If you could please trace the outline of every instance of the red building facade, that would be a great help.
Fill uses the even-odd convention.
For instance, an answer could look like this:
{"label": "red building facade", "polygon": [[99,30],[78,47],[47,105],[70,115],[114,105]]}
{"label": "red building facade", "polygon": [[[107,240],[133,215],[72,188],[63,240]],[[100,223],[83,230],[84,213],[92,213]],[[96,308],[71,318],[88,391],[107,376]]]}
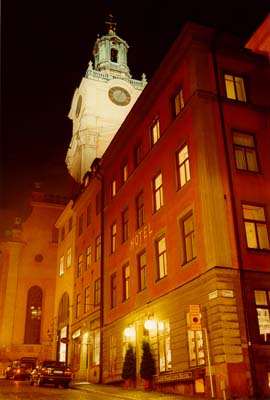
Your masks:
{"label": "red building facade", "polygon": [[[121,371],[125,350],[130,342],[134,347],[137,361],[137,384],[140,384],[139,370],[143,340],[149,340],[156,362],[155,386],[157,390],[187,394],[204,393],[210,397],[223,395],[245,397],[255,393],[267,395],[269,388],[269,311],[270,303],[269,188],[270,172],[269,147],[269,63],[266,57],[255,55],[243,50],[243,45],[227,35],[219,35],[211,29],[187,23],[169,51],[158,70],[126,119],[101,160],[101,170],[104,177],[104,293],[103,354],[102,378],[104,382],[121,381]],[[194,311],[197,324],[193,324]]]}

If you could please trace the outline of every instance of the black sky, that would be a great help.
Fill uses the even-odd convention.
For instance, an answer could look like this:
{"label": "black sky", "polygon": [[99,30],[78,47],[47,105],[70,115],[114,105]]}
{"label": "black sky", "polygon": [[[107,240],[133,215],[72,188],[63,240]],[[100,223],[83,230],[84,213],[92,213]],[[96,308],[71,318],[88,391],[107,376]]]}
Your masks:
{"label": "black sky", "polygon": [[20,209],[28,198],[34,181],[41,181],[44,187],[56,193],[68,194],[71,186],[65,164],[65,157],[72,133],[72,125],[68,117],[73,94],[85,73],[89,61],[92,57],[92,50],[98,34],[102,35],[107,32],[105,23],[110,12],[117,23],[117,34],[129,43],[128,63],[133,78],[140,79],[143,72],[149,81],[183,25],[189,20],[207,25],[242,36],[248,39],[269,12],[269,0],[188,1],[174,0],[159,2],[151,0],[124,1],[120,0],[48,0],[44,1],[22,0],[3,0],[1,12],[1,181],[1,207],[13,206]]}

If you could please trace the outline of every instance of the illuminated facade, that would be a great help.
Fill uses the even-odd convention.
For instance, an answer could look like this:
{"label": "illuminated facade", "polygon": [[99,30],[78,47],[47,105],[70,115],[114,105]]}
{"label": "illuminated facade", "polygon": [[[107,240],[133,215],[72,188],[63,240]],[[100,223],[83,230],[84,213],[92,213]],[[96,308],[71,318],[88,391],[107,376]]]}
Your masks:
{"label": "illuminated facade", "polygon": [[51,344],[50,329],[53,318],[53,312],[55,292],[56,259],[57,251],[57,232],[54,225],[56,220],[63,210],[65,199],[46,196],[41,192],[33,192],[31,205],[32,209],[30,216],[24,221],[17,217],[10,234],[1,242],[0,261],[1,270],[0,285],[0,362],[4,367],[9,361],[28,356],[44,358],[51,357]]}
{"label": "illuminated facade", "polygon": [[84,175],[89,169],[91,164],[96,157],[101,157],[125,118],[131,109],[147,83],[144,74],[141,81],[132,79],[127,62],[128,44],[116,34],[116,23],[112,22],[112,16],[108,24],[108,33],[97,39],[93,49],[94,63],[90,61],[85,77],[82,80],[79,87],[75,90],[70,111],[69,116],[73,123],[73,133],[69,148],[66,157],[66,163],[70,174],[77,182],[81,183]]}

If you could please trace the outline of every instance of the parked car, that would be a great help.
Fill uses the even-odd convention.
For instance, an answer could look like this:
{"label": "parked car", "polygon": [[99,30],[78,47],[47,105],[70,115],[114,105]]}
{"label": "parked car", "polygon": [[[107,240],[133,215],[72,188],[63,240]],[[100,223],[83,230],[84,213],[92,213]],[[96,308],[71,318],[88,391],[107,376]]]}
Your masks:
{"label": "parked car", "polygon": [[26,357],[20,358],[22,359],[12,361],[12,363],[7,367],[5,371],[5,375],[6,379],[10,379],[11,378],[15,380],[24,379],[29,379],[32,370],[36,363],[36,358]]}
{"label": "parked car", "polygon": [[53,360],[44,360],[36,365],[36,366],[32,371],[30,375],[30,384],[34,386],[34,382],[37,386],[41,386],[44,384],[53,384],[56,388],[60,385],[67,389],[72,379],[72,371],[65,362]]}

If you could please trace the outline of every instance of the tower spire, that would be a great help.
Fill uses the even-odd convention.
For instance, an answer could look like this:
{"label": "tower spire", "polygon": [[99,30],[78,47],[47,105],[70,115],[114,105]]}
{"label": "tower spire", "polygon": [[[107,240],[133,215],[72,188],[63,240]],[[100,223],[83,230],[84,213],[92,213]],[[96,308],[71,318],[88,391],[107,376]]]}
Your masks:
{"label": "tower spire", "polygon": [[108,33],[111,34],[115,34],[116,30],[117,23],[113,22],[113,15],[111,14],[109,14],[109,21],[104,23],[106,23],[107,26],[108,24]]}

